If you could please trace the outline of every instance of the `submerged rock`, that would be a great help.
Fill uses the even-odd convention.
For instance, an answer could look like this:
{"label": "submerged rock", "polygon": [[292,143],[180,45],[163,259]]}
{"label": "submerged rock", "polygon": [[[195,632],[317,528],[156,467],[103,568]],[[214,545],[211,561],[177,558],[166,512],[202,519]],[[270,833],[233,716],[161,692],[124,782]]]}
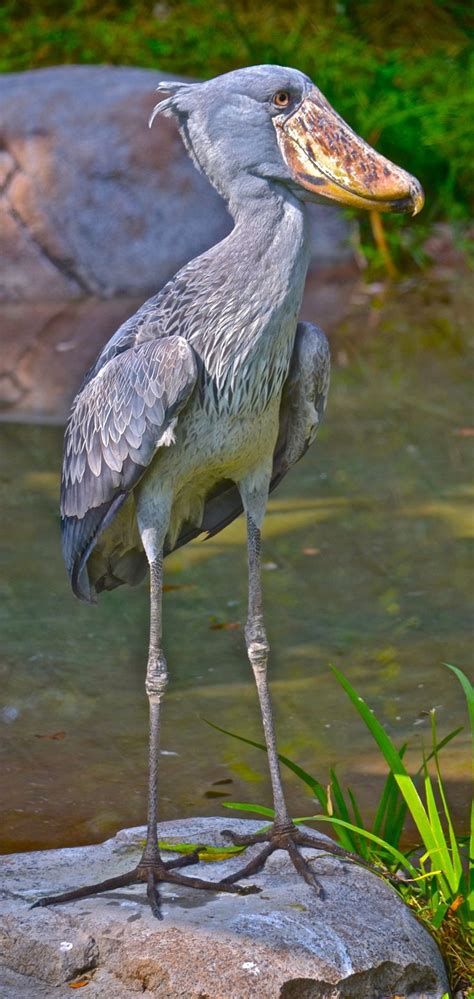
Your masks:
{"label": "submerged rock", "polygon": [[[120,831],[116,837],[96,846],[21,854],[5,857],[0,910],[0,984],[10,999],[43,999],[50,995],[69,995],[71,987],[87,984],[86,999],[125,999],[141,992],[164,999],[326,999],[389,999],[396,996],[414,999],[440,999],[448,987],[443,963],[434,941],[386,882],[356,866],[320,853],[314,865],[328,897],[321,902],[311,888],[297,876],[285,853],[280,851],[271,856],[263,872],[250,880],[261,888],[260,894],[242,896],[203,892],[166,885],[162,889],[164,920],[158,923],[149,912],[143,885],[124,889],[58,907],[30,910],[29,905],[41,896],[125,872],[137,862],[145,828]],[[160,838],[221,845],[221,831],[230,825],[236,832],[254,832],[262,823],[247,821],[203,818],[161,823]],[[242,856],[223,862],[199,865],[199,874],[215,881],[242,865]],[[317,852],[306,850],[309,859]]]}

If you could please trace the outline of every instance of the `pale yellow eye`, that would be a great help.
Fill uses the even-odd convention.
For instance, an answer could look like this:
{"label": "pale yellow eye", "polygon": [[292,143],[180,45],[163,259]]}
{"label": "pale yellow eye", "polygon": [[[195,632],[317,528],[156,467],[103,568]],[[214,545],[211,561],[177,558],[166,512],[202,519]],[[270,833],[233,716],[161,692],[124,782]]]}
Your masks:
{"label": "pale yellow eye", "polygon": [[276,107],[281,108],[285,108],[289,105],[290,101],[290,95],[288,91],[282,90],[276,93],[273,98],[273,103]]}

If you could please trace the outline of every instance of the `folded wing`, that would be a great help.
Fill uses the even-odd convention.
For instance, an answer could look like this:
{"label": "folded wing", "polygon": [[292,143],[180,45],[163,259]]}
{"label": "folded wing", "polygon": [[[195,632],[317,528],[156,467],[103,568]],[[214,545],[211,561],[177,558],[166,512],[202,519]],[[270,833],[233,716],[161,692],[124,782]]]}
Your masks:
{"label": "folded wing", "polygon": [[197,380],[197,364],[194,352],[186,340],[176,335],[137,343],[108,360],[89,380],[76,397],[65,435],[61,497],[62,537],[64,557],[75,594],[87,600],[93,599],[87,572],[87,561],[101,532],[107,527],[145,471],[159,447],[169,443],[169,431],[191,396]]}

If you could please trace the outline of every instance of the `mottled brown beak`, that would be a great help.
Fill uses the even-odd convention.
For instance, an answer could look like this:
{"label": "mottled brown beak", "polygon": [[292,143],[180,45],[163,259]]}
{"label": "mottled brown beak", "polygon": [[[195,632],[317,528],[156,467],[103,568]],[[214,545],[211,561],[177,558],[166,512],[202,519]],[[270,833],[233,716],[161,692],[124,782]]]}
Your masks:
{"label": "mottled brown beak", "polygon": [[274,122],[281,151],[295,181],[304,188],[325,198],[358,208],[388,212],[404,212],[415,216],[424,205],[424,193],[417,179],[378,153],[354,132],[329,104],[321,92],[315,86],[298,107],[288,117],[278,116]]}

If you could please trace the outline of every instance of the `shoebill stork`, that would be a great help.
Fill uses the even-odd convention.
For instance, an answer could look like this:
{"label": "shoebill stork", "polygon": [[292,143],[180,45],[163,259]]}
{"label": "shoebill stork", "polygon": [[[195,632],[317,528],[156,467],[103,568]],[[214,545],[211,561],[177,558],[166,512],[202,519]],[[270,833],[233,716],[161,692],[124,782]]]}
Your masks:
{"label": "shoebill stork", "polygon": [[[294,69],[265,65],[237,70],[200,84],[164,83],[157,89],[170,95],[155,107],[150,123],[160,114],[175,119],[189,155],[227,203],[235,225],[229,236],[190,262],[118,329],[91,368],[74,402],[65,437],[61,501],[63,552],[75,595],[92,602],[101,591],[139,582],[150,571],[150,629],[146,684],[150,715],[148,822],[146,844],[138,866],[128,874],[39,901],[44,906],[139,882],[145,883],[153,914],[160,916],[158,884],[163,881],[215,891],[246,891],[237,883],[261,868],[273,849],[286,848],[298,872],[319,891],[317,879],[298,848],[307,845],[341,854],[339,847],[297,830],[289,815],[282,787],[267,679],[268,644],[263,618],[260,570],[261,532],[268,496],[313,441],[325,407],[330,367],[328,344],[320,328],[298,320],[309,256],[307,202],[328,200],[365,209],[416,214],[424,204],[419,181],[375,151],[351,130],[308,77]],[[243,512],[246,516],[248,557],[248,616],[244,637],[259,696],[273,793],[275,820],[269,832],[243,841],[264,844],[254,860],[218,884],[184,875],[178,870],[197,856],[164,863],[157,844],[157,795],[160,713],[168,672],[162,641],[162,586],[164,557],[201,533],[212,537]]]}

